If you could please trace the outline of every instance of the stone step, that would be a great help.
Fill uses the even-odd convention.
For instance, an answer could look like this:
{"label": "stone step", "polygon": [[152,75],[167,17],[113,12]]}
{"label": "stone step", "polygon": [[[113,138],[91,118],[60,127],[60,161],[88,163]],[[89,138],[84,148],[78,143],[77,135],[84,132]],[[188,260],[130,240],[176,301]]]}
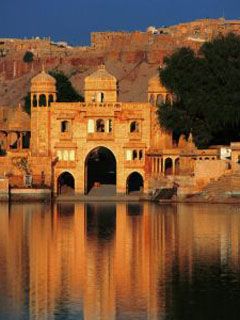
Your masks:
{"label": "stone step", "polygon": [[104,185],[100,185],[99,187],[94,187],[89,191],[88,196],[98,197],[105,196],[111,196],[116,195],[116,185],[110,185],[112,184],[107,185],[108,184]]}

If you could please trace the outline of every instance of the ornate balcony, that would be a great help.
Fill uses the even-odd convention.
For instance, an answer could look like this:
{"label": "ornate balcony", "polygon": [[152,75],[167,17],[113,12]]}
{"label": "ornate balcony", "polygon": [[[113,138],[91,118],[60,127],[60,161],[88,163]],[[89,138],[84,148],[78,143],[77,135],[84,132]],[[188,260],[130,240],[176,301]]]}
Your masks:
{"label": "ornate balcony", "polygon": [[114,134],[111,132],[96,132],[92,133],[88,133],[87,137],[87,141],[110,141],[114,140]]}

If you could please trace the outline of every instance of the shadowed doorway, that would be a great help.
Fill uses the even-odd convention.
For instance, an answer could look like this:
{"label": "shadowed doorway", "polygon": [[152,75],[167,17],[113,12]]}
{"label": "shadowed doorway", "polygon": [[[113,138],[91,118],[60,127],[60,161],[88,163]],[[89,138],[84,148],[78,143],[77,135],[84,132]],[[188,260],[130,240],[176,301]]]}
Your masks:
{"label": "shadowed doorway", "polygon": [[73,194],[75,189],[75,184],[74,177],[68,172],[63,172],[58,178],[58,183],[57,181],[58,189],[58,194]]}
{"label": "shadowed doorway", "polygon": [[127,179],[127,194],[140,193],[144,192],[143,191],[143,189],[144,183],[143,178],[138,172],[134,172],[130,174]]}
{"label": "shadowed doorway", "polygon": [[111,150],[105,147],[99,147],[94,149],[90,152],[86,158],[85,165],[85,193],[96,196],[107,196],[112,195],[116,193],[116,160],[114,155]]}

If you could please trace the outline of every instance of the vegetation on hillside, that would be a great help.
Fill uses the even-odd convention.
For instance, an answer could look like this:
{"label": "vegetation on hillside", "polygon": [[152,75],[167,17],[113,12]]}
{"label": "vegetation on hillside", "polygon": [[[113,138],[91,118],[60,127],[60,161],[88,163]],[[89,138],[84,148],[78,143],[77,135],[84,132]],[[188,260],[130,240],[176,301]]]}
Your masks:
{"label": "vegetation on hillside", "polygon": [[23,57],[23,61],[26,63],[31,63],[32,62],[34,58],[34,54],[30,51],[26,51]]}
{"label": "vegetation on hillside", "polygon": [[168,130],[172,130],[175,137],[179,137],[183,133],[186,137],[192,132],[194,140],[198,147],[206,147],[211,144],[227,144],[233,141],[240,140],[240,37],[234,34],[230,34],[225,37],[219,37],[210,42],[204,43],[198,53],[189,48],[181,48],[172,55],[164,59],[165,67],[160,70],[160,77],[163,84],[168,90],[174,94],[175,98],[172,105],[168,103],[161,104],[158,108],[158,114],[160,125]]}
{"label": "vegetation on hillside", "polygon": [[[57,98],[57,102],[73,102],[84,101],[84,99],[82,95],[78,93],[74,87],[72,85],[69,79],[63,72],[59,71],[51,71],[48,73],[56,79]],[[30,93],[28,93],[24,100],[25,111],[30,114],[31,112],[31,102]]]}
{"label": "vegetation on hillside", "polygon": [[48,73],[56,79],[57,97],[57,101],[60,102],[71,102],[84,101],[83,96],[79,94],[76,90],[72,85],[70,80],[69,79],[63,72],[59,71],[51,71]]}

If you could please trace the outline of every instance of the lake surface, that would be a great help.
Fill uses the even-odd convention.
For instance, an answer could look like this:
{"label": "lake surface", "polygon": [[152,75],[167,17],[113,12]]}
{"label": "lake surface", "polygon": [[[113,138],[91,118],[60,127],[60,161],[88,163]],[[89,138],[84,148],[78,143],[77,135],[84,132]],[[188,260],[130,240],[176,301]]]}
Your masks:
{"label": "lake surface", "polygon": [[44,204],[0,204],[0,319],[8,320],[43,319],[85,319],[90,320],[127,319],[182,319],[193,320],[240,319],[240,205],[159,205],[147,203],[134,204],[118,203],[106,204],[96,203],[56,204],[51,206]]}

